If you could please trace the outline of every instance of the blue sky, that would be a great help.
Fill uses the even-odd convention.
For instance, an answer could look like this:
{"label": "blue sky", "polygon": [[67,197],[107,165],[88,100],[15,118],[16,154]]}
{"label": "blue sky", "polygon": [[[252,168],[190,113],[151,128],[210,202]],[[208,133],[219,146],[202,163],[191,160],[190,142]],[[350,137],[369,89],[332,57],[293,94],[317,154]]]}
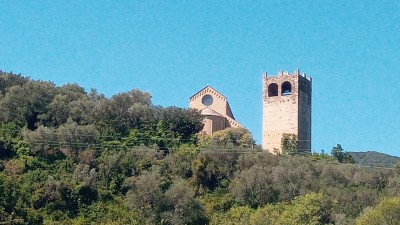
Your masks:
{"label": "blue sky", "polygon": [[221,1],[60,1],[3,1],[0,5],[0,48],[0,69],[29,76],[34,79],[52,81],[59,85],[75,82],[89,90],[94,88],[108,96],[136,88],[150,92],[153,97],[153,103],[157,105],[187,107],[189,97],[208,84],[227,96],[236,119],[247,127],[253,134],[257,142],[261,143],[262,85],[262,73],[276,74],[281,70],[292,72],[298,68],[313,78],[312,150],[317,151],[323,149],[328,152],[338,143],[347,151],[374,150],[400,156],[400,77],[400,1],[329,1]]}

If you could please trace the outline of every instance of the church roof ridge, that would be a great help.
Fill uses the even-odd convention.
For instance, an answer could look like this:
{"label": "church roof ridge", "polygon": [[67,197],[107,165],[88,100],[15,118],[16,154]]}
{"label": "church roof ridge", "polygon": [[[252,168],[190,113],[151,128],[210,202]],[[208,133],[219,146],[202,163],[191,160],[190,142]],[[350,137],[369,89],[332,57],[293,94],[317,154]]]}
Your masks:
{"label": "church roof ridge", "polygon": [[204,90],[208,88],[210,88],[216,92],[227,100],[227,97],[225,96],[210,85],[209,84],[207,85],[203,88],[194,94],[190,97],[188,98],[191,99],[198,94]]}
{"label": "church roof ridge", "polygon": [[211,115],[215,116],[226,117],[222,115],[209,107],[207,107],[201,110],[201,115]]}
{"label": "church roof ridge", "polygon": [[231,123],[236,124],[236,126],[238,126],[244,128],[246,128],[244,126],[234,119],[229,117],[226,117],[226,118],[230,124]]}

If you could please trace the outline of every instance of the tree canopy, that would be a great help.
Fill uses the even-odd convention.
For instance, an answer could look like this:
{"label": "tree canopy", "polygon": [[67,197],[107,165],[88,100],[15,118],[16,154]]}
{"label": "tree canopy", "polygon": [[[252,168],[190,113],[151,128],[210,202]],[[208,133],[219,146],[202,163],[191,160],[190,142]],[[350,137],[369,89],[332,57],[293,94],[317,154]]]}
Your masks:
{"label": "tree canopy", "polygon": [[0,224],[200,224],[394,224],[398,221],[400,173],[397,165],[392,168],[367,168],[347,163],[349,159],[340,145],[332,149],[332,156],[325,154],[296,154],[296,137],[288,135],[284,143],[286,154],[273,155],[260,150],[248,130],[232,128],[217,132],[211,137],[200,137],[196,134],[202,129],[202,117],[198,111],[174,107],[155,106],[151,101],[151,94],[137,89],[115,95],[108,98],[93,89],[88,93],[77,84],[68,84],[58,87],[51,82],[37,81],[16,74],[0,72],[0,187]]}

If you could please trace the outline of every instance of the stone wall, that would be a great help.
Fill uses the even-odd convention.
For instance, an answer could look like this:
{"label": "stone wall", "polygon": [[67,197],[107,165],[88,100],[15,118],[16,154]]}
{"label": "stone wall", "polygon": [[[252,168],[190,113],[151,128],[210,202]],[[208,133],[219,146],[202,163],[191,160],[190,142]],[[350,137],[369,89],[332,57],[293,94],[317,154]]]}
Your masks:
{"label": "stone wall", "polygon": [[308,79],[299,75],[299,115],[298,113],[299,127],[298,135],[299,143],[299,150],[306,151],[311,151],[311,100],[312,100],[311,96],[312,88],[311,90],[312,85],[311,78]]}
{"label": "stone wall", "polygon": [[202,132],[202,134],[210,135],[217,131],[222,130],[230,126],[227,126],[226,120],[224,117],[216,116],[209,116],[205,116],[205,117],[203,121],[204,126]]}

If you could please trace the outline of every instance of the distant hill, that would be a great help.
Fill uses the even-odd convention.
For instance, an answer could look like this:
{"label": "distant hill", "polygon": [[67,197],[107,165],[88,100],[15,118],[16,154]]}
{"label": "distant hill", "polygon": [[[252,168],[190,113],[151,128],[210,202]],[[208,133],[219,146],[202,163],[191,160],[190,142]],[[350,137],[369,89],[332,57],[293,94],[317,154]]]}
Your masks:
{"label": "distant hill", "polygon": [[368,151],[366,152],[349,152],[352,156],[356,162],[356,164],[365,166],[390,167],[394,164],[400,161],[400,157],[393,156],[386,154],[373,151]]}

